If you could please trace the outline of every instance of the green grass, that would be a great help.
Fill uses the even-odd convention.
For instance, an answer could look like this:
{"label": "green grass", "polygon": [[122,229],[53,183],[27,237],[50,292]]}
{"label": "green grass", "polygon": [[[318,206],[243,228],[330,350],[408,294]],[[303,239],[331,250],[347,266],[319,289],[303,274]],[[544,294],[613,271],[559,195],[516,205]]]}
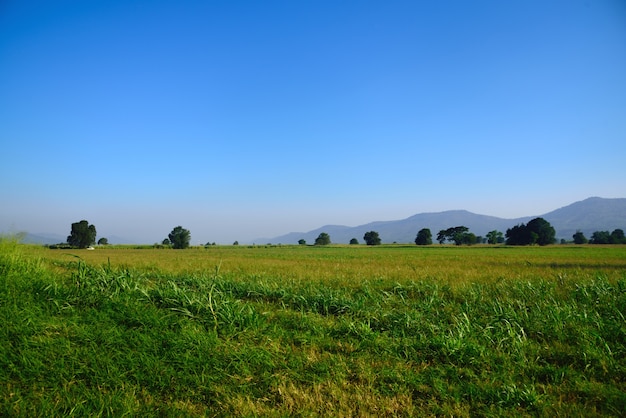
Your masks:
{"label": "green grass", "polygon": [[6,239],[0,242],[0,310],[3,323],[0,347],[0,415],[9,416],[436,416],[621,416],[626,407],[626,247],[470,248],[395,246],[372,248],[328,247],[216,248],[186,251],[113,249],[67,253],[26,246]]}

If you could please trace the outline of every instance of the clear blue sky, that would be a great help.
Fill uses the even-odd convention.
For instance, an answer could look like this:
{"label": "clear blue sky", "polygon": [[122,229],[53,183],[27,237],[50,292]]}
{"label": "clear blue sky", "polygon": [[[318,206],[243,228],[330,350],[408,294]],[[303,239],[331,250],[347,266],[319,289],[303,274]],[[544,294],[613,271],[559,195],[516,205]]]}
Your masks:
{"label": "clear blue sky", "polygon": [[354,226],[372,221],[401,219],[417,213],[459,209],[508,218],[538,215],[591,196],[626,198],[626,4],[623,0],[331,1],[47,1],[7,0],[0,3],[0,231],[69,234],[71,223],[84,219],[96,225],[99,237],[120,236],[140,243],[160,242],[177,224],[191,230],[192,243],[245,241],[334,224]]}

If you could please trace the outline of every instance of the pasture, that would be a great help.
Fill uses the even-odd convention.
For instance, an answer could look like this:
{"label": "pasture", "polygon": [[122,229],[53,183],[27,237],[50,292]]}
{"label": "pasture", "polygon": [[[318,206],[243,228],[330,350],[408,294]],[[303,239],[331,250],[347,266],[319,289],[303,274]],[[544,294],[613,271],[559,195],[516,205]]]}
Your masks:
{"label": "pasture", "polygon": [[621,416],[626,407],[626,246],[486,247],[418,246],[226,246],[182,250],[112,247],[87,250],[51,250],[4,240],[0,244],[0,311],[4,322],[0,350],[0,415],[7,416],[344,416]]}

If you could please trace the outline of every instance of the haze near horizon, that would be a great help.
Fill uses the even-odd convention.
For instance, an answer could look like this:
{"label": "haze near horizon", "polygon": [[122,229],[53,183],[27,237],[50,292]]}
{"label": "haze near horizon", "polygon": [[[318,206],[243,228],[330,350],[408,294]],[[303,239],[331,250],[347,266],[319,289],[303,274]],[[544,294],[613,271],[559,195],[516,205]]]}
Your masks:
{"label": "haze near horizon", "polygon": [[166,1],[50,2],[9,0],[0,4],[0,194],[0,232],[22,231],[68,235],[71,223],[86,219],[97,227],[99,237],[122,236],[146,243],[159,242],[178,224],[190,230],[193,244],[209,242],[227,243],[312,229],[328,224],[357,225],[375,221],[402,219],[417,213],[459,209],[505,218],[539,215],[591,196],[626,198],[626,5],[623,1],[431,2],[398,1],[382,2],[235,2]]}

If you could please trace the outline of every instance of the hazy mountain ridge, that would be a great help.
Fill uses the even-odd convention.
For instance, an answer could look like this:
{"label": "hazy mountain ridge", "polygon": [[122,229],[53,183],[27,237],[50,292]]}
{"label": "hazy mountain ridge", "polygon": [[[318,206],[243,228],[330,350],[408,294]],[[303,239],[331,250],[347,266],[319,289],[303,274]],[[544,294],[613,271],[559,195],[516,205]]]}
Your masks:
{"label": "hazy mountain ridge", "polygon": [[[376,221],[353,227],[341,225],[326,225],[307,232],[294,232],[272,238],[260,238],[247,242],[259,244],[272,243],[295,244],[301,239],[305,239],[308,244],[312,244],[321,232],[329,233],[332,243],[348,243],[353,237],[363,244],[363,235],[367,232],[373,230],[379,233],[383,243],[413,243],[418,231],[423,228],[430,228],[434,239],[440,230],[462,225],[466,226],[476,235],[484,236],[490,231],[495,229],[504,233],[509,228],[521,223],[526,223],[539,215],[551,223],[556,230],[557,239],[571,240],[574,233],[579,229],[588,239],[594,231],[612,231],[618,228],[626,230],[626,198],[609,198],[591,197],[544,214],[510,219],[478,214],[463,210],[452,210],[440,212],[430,212],[413,215],[405,219],[386,221]],[[54,244],[66,241],[67,235],[63,236],[49,233],[27,233],[22,242],[41,244]],[[109,244],[135,244],[136,240],[113,236],[107,236]]]}
{"label": "hazy mountain ridge", "polygon": [[[67,239],[67,234],[66,236],[62,236],[58,234],[38,233],[34,234],[26,233],[23,238],[22,242],[29,244],[34,244],[49,245],[61,243],[65,243]],[[136,242],[127,239],[122,237],[114,236],[110,236],[112,237],[107,237],[109,244],[136,244]],[[103,237],[99,236],[96,238],[99,239]]]}
{"label": "hazy mountain ridge", "polygon": [[329,233],[332,243],[347,243],[354,237],[362,243],[364,233],[373,230],[378,232],[383,243],[412,243],[421,228],[430,228],[434,239],[440,230],[462,225],[468,227],[475,235],[484,236],[491,230],[497,230],[504,233],[510,228],[521,223],[525,223],[536,217],[542,217],[552,224],[556,231],[557,239],[571,240],[574,233],[580,229],[588,239],[593,232],[606,230],[611,231],[618,228],[626,229],[626,198],[606,198],[592,197],[546,213],[546,214],[509,219],[477,214],[464,210],[454,210],[416,214],[405,219],[393,221],[379,221],[353,227],[337,225],[327,225],[308,232],[294,232],[273,238],[259,238],[256,243],[293,244],[304,238],[308,244],[312,244],[321,232]]}

